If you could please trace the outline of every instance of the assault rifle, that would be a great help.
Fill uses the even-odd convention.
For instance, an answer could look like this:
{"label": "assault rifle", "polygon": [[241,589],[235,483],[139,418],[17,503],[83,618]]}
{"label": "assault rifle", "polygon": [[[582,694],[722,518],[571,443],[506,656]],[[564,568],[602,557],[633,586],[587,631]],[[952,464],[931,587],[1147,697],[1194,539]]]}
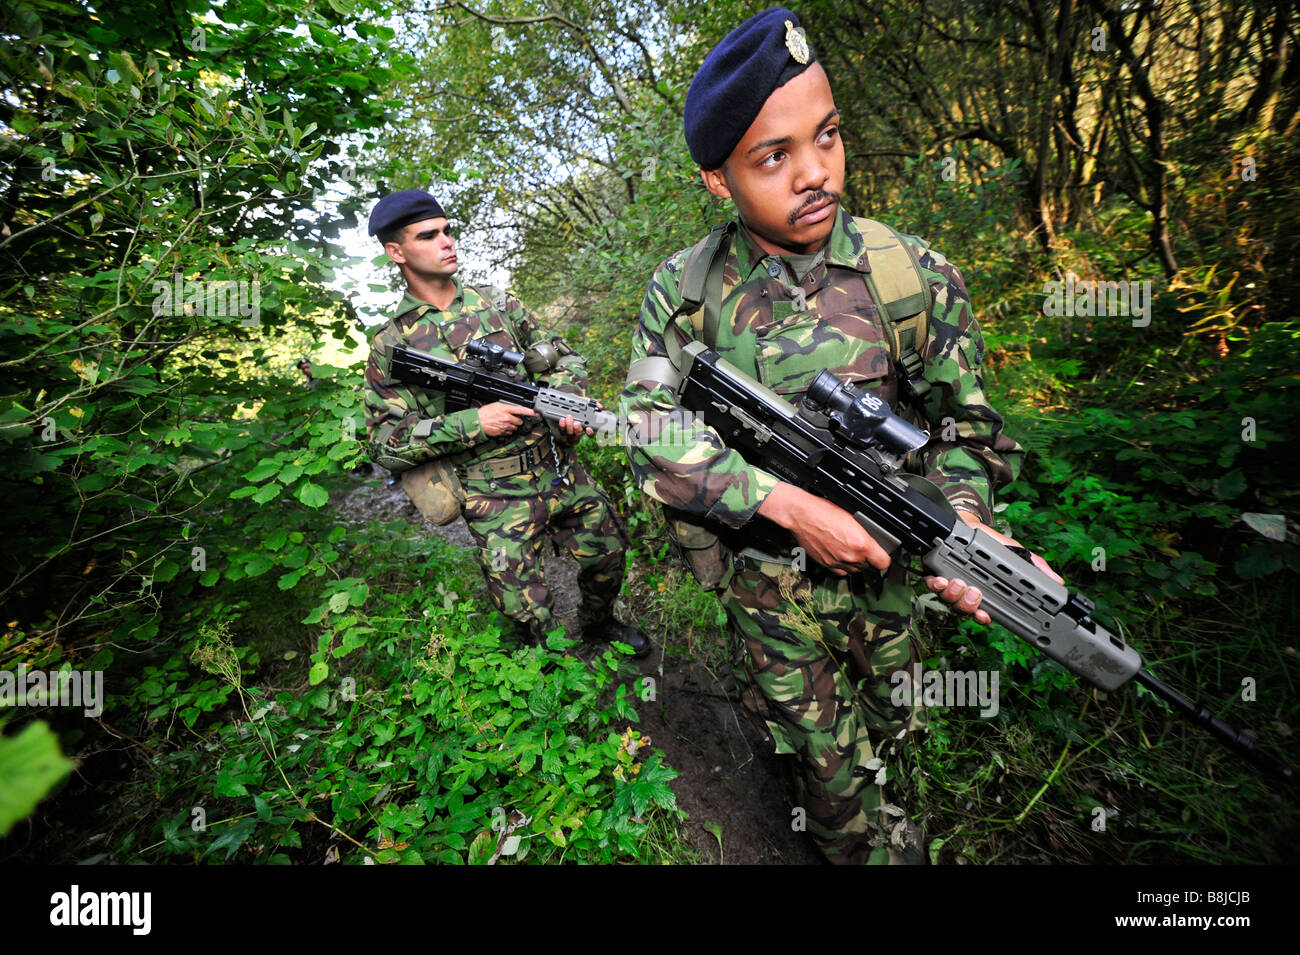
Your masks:
{"label": "assault rifle", "polygon": [[396,344],[388,346],[390,376],[403,383],[440,392],[445,395],[445,411],[452,412],[499,400],[532,409],[545,418],[558,421],[570,416],[582,427],[591,429],[605,440],[612,440],[617,430],[618,420],[615,415],[602,409],[595,400],[536,385],[518,378],[519,368],[526,355],[480,339],[467,344],[468,360],[463,363],[452,362],[428,353]]}
{"label": "assault rifle", "polygon": [[1172,705],[1179,714],[1203,726],[1246,759],[1290,785],[1297,781],[1294,770],[1261,749],[1254,738],[1213,716],[1206,707],[1176,692],[1145,670],[1138,652],[1093,619],[1093,602],[1056,581],[1035,567],[1026,548],[1007,546],[962,521],[937,487],[923,477],[901,471],[902,456],[925,445],[930,437],[894,415],[883,401],[823,371],[813,382],[798,408],[735,368],[701,342],[683,348],[682,381],[678,391],[680,405],[696,413],[748,461],[848,511],[891,555],[918,557],[926,573],[951,579],[958,577],[983,592],[981,605],[991,619],[1098,688],[1113,692],[1133,678]]}

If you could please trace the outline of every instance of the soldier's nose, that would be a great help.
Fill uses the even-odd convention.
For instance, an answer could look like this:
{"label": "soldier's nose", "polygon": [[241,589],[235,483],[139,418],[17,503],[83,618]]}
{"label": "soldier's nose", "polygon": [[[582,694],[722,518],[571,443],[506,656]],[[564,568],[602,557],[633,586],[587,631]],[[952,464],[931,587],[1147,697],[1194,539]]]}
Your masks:
{"label": "soldier's nose", "polygon": [[810,154],[805,153],[797,170],[797,176],[794,185],[797,192],[818,191],[824,186],[829,177],[829,170],[819,154],[814,152]]}

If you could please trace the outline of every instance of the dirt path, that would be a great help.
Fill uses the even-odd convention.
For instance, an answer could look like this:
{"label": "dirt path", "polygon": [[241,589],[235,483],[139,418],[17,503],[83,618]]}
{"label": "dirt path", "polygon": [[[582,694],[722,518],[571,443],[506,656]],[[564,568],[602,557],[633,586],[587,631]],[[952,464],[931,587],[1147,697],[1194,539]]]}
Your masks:
{"label": "dirt path", "polygon": [[[637,702],[641,730],[681,775],[671,784],[688,819],[682,828],[702,859],[729,864],[821,864],[821,856],[808,836],[791,828],[792,812],[781,787],[782,766],[749,723],[742,709],[725,693],[726,673],[716,676],[695,660],[664,652],[665,643],[673,643],[671,635],[650,632],[656,649],[637,665],[645,676],[654,679],[654,699]],[[341,511],[357,522],[399,517],[472,552],[474,543],[463,520],[439,528],[424,520],[398,485],[386,485],[386,478],[359,479],[357,487],[340,503]],[[547,551],[545,567],[558,619],[576,633],[579,597],[576,564],[567,554],[557,557]],[[712,827],[722,832],[720,842]]]}

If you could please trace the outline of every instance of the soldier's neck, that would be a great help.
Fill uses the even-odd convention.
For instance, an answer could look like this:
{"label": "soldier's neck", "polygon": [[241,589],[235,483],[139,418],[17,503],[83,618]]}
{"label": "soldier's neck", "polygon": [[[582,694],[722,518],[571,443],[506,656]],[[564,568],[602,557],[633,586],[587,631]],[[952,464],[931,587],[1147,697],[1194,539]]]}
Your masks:
{"label": "soldier's neck", "polygon": [[739,220],[741,226],[751,241],[762,253],[773,256],[814,255],[829,247],[830,237],[812,245],[787,248],[776,242],[759,234],[748,226],[743,220]]}
{"label": "soldier's neck", "polygon": [[428,278],[407,273],[408,291],[414,298],[431,304],[441,310],[446,309],[454,299],[457,291],[456,283],[452,277]]}

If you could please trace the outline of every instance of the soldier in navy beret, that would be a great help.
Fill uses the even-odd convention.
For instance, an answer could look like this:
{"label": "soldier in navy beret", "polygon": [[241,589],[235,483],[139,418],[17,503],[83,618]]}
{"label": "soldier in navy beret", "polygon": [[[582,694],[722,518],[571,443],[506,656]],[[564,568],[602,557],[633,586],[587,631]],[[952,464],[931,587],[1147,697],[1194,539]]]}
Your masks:
{"label": "soldier in navy beret", "polygon": [[[383,197],[373,209],[369,228],[401,271],[407,288],[389,323],[374,333],[365,380],[366,423],[372,460],[401,476],[402,485],[421,512],[442,524],[456,516],[446,497],[455,498],[475,543],[488,591],[497,610],[504,643],[540,642],[557,626],[542,557],[549,543],[567,549],[577,561],[581,601],[578,611],[584,641],[627,643],[638,657],[650,653],[650,642],[635,626],[618,621],[613,612],[623,581],[627,540],[612,504],[576,458],[573,446],[585,430],[569,416],[552,426],[531,408],[500,401],[449,412],[442,392],[392,380],[388,345],[400,344],[463,363],[471,341],[483,340],[518,353],[542,347],[555,359],[535,372],[538,384],[583,395],[587,381],[584,359],[544,330],[533,315],[504,290],[461,282],[455,241],[441,205],[425,191],[406,190]],[[455,481],[442,472],[444,467],[455,471]]]}
{"label": "soldier in navy beret", "polygon": [[429,219],[445,219],[445,212],[433,196],[423,190],[404,190],[382,197],[372,211],[369,222],[369,235],[378,237],[383,244],[391,241],[397,230],[411,223]]}
{"label": "soldier in navy beret", "polygon": [[[752,378],[797,404],[823,368],[907,411],[934,436],[909,462],[936,486],[963,521],[1009,541],[992,527],[993,491],[1014,479],[1024,450],[1002,432],[1003,421],[989,405],[979,373],[984,344],[959,270],[921,240],[841,209],[846,157],[832,88],[794,12],[773,7],[739,25],[711,51],[687,92],[685,138],[708,191],[735,204],[736,219],[662,262],[651,279],[640,313],[623,400],[632,473],[642,491],[668,507],[669,524],[700,584],[719,593],[733,637],[735,678],[745,707],[776,750],[797,760],[797,814],[828,860],[838,863],[911,863],[924,861],[923,841],[900,804],[901,740],[926,722],[918,686],[921,656],[912,623],[913,587],[903,566],[846,511],[728,448],[721,435],[681,407],[678,390],[687,345],[700,341]],[[927,586],[945,603],[987,625],[981,591],[959,579],[930,578]]]}
{"label": "soldier in navy beret", "polygon": [[722,165],[765,104],[772,92],[803,72],[816,60],[795,14],[783,8],[771,8],[753,17],[731,32],[709,55],[695,77],[687,94],[684,119],[686,140],[693,160],[703,169],[714,169]]}

